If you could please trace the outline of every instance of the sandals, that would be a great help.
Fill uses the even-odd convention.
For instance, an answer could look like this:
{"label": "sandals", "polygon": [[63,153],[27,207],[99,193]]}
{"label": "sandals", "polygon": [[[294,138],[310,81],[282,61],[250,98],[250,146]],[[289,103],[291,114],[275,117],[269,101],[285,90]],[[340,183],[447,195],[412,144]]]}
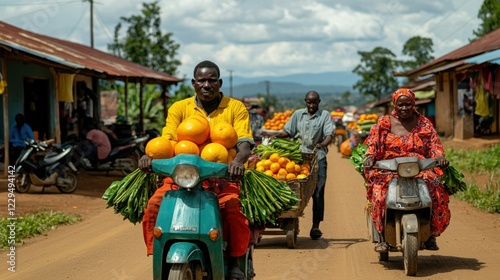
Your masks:
{"label": "sandals", "polygon": [[384,242],[381,242],[377,243],[374,249],[376,252],[380,253],[384,253],[389,251],[390,247],[388,243]]}
{"label": "sandals", "polygon": [[233,267],[230,272],[230,276],[229,279],[232,280],[246,280],[246,278],[243,272],[237,267]]}
{"label": "sandals", "polygon": [[433,251],[439,250],[439,248],[436,241],[436,238],[431,236],[425,243],[424,241],[424,248],[427,250],[435,250]]}

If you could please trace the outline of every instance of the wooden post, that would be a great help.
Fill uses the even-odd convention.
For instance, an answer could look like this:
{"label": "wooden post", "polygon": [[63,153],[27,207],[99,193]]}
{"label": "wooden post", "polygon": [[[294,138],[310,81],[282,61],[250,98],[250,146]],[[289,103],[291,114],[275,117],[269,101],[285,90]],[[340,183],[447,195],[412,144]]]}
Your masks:
{"label": "wooden post", "polygon": [[[3,175],[6,176],[8,175],[8,169],[10,158],[9,160],[10,152],[9,154],[10,148],[9,137],[10,133],[9,128],[8,94],[8,87],[6,87],[2,95],[3,99],[3,109],[4,141],[4,170]],[[2,75],[4,80],[7,81],[7,59],[4,54],[2,62]]]}
{"label": "wooden post", "polygon": [[139,108],[140,112],[139,117],[139,123],[138,134],[142,134],[143,132],[143,119],[144,115],[143,110],[143,87],[144,83],[142,79],[140,81],[139,104]]}
{"label": "wooden post", "polygon": [[124,95],[125,95],[124,102],[124,107],[125,117],[128,122],[128,78],[129,77],[125,78],[125,82]]}
{"label": "wooden post", "polygon": [[59,90],[60,92],[59,83],[59,75],[52,66],[51,68],[50,66],[50,71],[53,77],[54,85],[54,125],[55,125],[54,129],[55,135],[54,134],[55,143],[61,143],[60,118],[59,120]]}

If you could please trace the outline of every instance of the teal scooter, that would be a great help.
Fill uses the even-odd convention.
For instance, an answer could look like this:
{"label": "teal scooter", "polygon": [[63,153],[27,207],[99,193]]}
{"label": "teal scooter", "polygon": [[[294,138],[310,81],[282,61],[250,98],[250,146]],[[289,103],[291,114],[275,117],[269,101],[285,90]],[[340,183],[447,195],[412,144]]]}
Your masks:
{"label": "teal scooter", "polygon": [[[157,174],[169,176],[179,186],[178,190],[167,191],[160,206],[156,225],[153,232],[154,238],[153,264],[153,278],[158,280],[163,279],[173,280],[184,279],[214,279],[221,280],[229,278],[228,260],[224,255],[224,244],[218,199],[216,194],[203,188],[202,181],[209,178],[225,178],[229,167],[225,164],[205,161],[197,155],[181,154],[169,159],[156,159],[152,161],[152,171]],[[253,252],[253,245],[249,245],[246,254],[239,259],[240,269],[245,275],[246,279],[253,279],[254,274],[252,262]]]}

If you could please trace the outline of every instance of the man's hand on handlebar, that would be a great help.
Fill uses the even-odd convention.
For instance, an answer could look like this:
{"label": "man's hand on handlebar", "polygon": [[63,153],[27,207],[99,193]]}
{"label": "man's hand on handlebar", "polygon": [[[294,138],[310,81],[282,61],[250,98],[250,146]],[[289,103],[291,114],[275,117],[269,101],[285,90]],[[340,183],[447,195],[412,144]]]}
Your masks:
{"label": "man's hand on handlebar", "polygon": [[140,168],[143,172],[150,173],[152,172],[152,158],[146,155],[143,155],[139,160],[138,164],[139,170]]}
{"label": "man's hand on handlebar", "polygon": [[244,164],[241,163],[237,161],[233,160],[228,165],[229,180],[232,181],[236,181],[242,178],[244,174],[245,168]]}

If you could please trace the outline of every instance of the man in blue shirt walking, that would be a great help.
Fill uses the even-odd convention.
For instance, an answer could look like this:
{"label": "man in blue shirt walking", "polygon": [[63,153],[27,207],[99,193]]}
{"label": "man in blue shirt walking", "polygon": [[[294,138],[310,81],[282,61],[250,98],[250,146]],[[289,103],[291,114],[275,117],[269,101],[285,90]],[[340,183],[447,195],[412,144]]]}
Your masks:
{"label": "man in blue shirt walking", "polygon": [[305,97],[306,108],[296,110],[280,132],[273,137],[282,138],[300,138],[302,142],[301,147],[302,152],[311,153],[315,151],[318,162],[318,180],[317,185],[312,197],[313,203],[313,224],[310,233],[310,237],[315,240],[319,239],[323,235],[318,225],[323,221],[324,215],[324,194],[327,175],[327,166],[326,155],[328,152],[328,145],[332,142],[333,138],[334,125],[329,112],[325,110],[319,110],[320,96],[316,91],[309,91]]}

